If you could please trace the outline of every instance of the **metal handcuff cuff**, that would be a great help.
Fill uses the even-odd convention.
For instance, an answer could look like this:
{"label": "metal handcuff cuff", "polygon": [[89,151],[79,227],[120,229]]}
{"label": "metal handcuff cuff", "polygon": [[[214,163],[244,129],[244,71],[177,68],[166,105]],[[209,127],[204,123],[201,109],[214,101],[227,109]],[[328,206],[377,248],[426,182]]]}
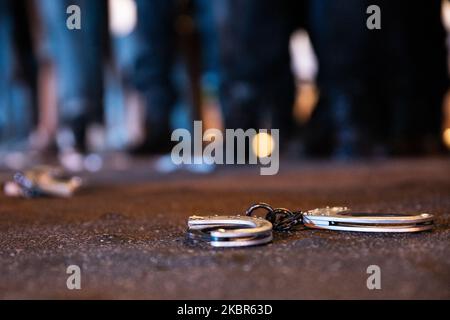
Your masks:
{"label": "metal handcuff cuff", "polygon": [[[258,203],[249,207],[244,216],[190,216],[188,222],[187,238],[194,241],[208,242],[212,247],[241,247],[267,244],[273,240],[272,231],[291,231],[301,226],[305,228],[322,229],[344,231],[373,232],[400,232],[405,233],[429,230],[433,228],[433,215],[427,213],[407,214],[394,213],[382,214],[352,212],[346,207],[331,207],[319,208],[307,211],[293,211],[283,208],[274,208],[264,203]],[[265,218],[251,216],[256,209],[263,209],[267,211]]]}

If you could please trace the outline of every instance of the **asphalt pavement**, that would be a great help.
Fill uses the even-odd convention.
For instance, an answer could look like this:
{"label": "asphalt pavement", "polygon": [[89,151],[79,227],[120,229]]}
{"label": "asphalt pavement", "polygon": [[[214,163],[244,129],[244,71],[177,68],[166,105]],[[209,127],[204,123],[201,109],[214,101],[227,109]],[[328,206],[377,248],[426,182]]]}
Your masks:
{"label": "asphalt pavement", "polygon": [[[281,162],[279,175],[260,177],[258,168],[249,166],[220,168],[212,174],[202,175],[180,172],[167,175],[156,173],[146,161],[134,161],[127,170],[109,170],[85,176],[86,186],[70,199],[42,198],[29,200],[0,196],[0,298],[136,299],[371,299],[389,298],[410,299],[450,298],[450,162],[448,158],[432,159],[400,159],[346,163],[301,161]],[[326,206],[348,206],[356,210],[371,212],[426,212],[436,214],[435,230],[412,234],[374,234],[315,230],[303,230],[276,234],[273,243],[263,246],[238,249],[215,249],[205,245],[188,243],[185,239],[186,219],[193,214],[240,214],[251,204],[259,201],[293,209],[309,209]],[[78,265],[81,269],[81,290],[69,290],[66,285],[68,265]],[[378,265],[381,271],[381,290],[369,290],[366,285],[369,265]],[[12,175],[4,170],[0,176],[4,180]]]}

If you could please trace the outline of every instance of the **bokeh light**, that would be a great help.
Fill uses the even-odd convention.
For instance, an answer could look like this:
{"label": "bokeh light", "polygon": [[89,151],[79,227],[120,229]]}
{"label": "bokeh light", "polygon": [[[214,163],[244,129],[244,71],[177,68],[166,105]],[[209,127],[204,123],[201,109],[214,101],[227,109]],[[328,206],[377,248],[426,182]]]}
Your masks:
{"label": "bokeh light", "polygon": [[136,26],[137,22],[137,10],[136,3],[132,0],[109,0],[110,27],[112,34],[119,37],[127,36],[133,31]]}
{"label": "bokeh light", "polygon": [[449,150],[450,148],[450,128],[446,128],[443,133],[443,139],[444,143]]}
{"label": "bokeh light", "polygon": [[256,156],[260,158],[269,157],[272,153],[275,147],[275,142],[273,138],[270,134],[265,132],[261,132],[254,136],[252,142],[252,148],[253,152]]}

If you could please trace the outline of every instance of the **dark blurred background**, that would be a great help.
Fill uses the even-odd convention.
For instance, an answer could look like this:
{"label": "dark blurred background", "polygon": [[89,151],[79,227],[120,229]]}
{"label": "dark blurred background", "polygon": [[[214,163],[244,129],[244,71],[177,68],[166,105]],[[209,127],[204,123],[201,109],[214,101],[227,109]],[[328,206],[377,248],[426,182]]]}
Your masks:
{"label": "dark blurred background", "polygon": [[[194,120],[204,120],[204,128],[280,128],[281,155],[297,158],[319,158],[348,159],[447,154],[450,147],[450,100],[446,98],[448,87],[448,37],[446,29],[450,30],[450,2],[437,0],[407,1],[326,0],[57,0],[0,0],[0,166],[15,169],[55,159],[70,170],[99,170],[110,155],[167,154],[171,149],[170,134],[174,128],[191,128]],[[70,30],[66,27],[67,7],[75,4],[81,8],[81,30]],[[378,5],[381,10],[381,29],[369,30],[366,25],[368,5]]]}

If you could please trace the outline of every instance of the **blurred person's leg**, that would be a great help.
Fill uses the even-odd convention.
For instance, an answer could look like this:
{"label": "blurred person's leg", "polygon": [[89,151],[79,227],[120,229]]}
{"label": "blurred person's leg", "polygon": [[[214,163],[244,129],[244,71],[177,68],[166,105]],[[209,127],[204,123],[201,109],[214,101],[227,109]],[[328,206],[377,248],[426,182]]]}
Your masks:
{"label": "blurred person's leg", "polygon": [[[442,109],[443,97],[448,87],[447,57],[445,43],[445,33],[441,19],[441,1],[422,1],[413,4],[407,1],[394,2],[384,1],[382,3],[385,13],[385,29],[383,34],[384,58],[386,63],[384,75],[389,80],[389,84],[386,88],[391,115],[391,137],[393,145],[393,152],[399,154],[409,154],[438,151],[443,147],[440,135],[442,123]],[[421,21],[420,25],[416,21]]]}
{"label": "blurred person's leg", "polygon": [[17,1],[13,2],[2,0],[0,4],[1,17],[0,18],[1,29],[0,34],[1,41],[0,52],[0,76],[1,80],[0,91],[0,130],[4,139],[24,144],[29,133],[35,123],[34,97],[35,69],[33,53],[31,46],[30,27],[26,12],[26,1]]}
{"label": "blurred person's leg", "polygon": [[3,145],[8,136],[7,132],[8,122],[9,94],[9,88],[12,78],[12,54],[13,56],[11,33],[12,35],[12,18],[10,10],[10,3],[6,0],[0,0],[0,43],[2,44],[0,47],[0,141]]}
{"label": "blurred person's leg", "polygon": [[200,43],[200,54],[199,58],[201,61],[201,97],[203,128],[205,131],[209,128],[217,128],[219,129],[223,127],[219,100],[220,72],[218,32],[215,22],[214,9],[214,1],[206,0],[194,0],[195,10],[194,15],[195,23],[199,33]]}
{"label": "blurred person's leg", "polygon": [[317,54],[319,66],[318,82],[320,93],[319,103],[312,116],[306,135],[308,149],[312,154],[325,155],[333,154],[340,158],[346,158],[359,154],[364,143],[363,133],[365,128],[363,119],[366,111],[362,98],[366,94],[367,86],[364,79],[366,38],[368,30],[366,26],[366,8],[363,0],[340,1],[328,0],[309,1],[309,9],[308,27],[313,45]]}
{"label": "blurred person's leg", "polygon": [[292,110],[295,93],[295,87],[291,69],[289,47],[290,36],[292,29],[290,14],[297,14],[289,10],[288,1],[253,0],[247,1],[232,0],[216,2],[215,12],[219,30],[222,87],[221,96],[226,128],[257,128],[261,126],[280,129],[281,141],[288,135],[292,127]]}
{"label": "blurred person's leg", "polygon": [[184,62],[187,79],[187,85],[188,91],[187,95],[191,106],[189,120],[194,121],[202,120],[202,108],[201,85],[202,61],[201,38],[199,25],[196,20],[197,2],[190,0],[177,1],[178,6],[177,8],[179,12],[176,19],[177,43]]}
{"label": "blurred person's leg", "polygon": [[49,35],[43,28],[44,23],[41,19],[38,8],[41,2],[37,1],[26,1],[27,6],[26,10],[29,23],[29,30],[36,61],[36,120],[36,127],[30,136],[30,149],[41,152],[49,152],[53,153],[55,150],[55,139],[57,130],[58,120],[56,80],[55,62],[51,59]]}
{"label": "blurred person's leg", "polygon": [[[74,1],[64,0],[60,1],[44,0],[39,2],[37,6],[42,16],[42,20],[46,24],[45,29],[50,36],[52,54],[56,67],[60,126],[68,129],[73,136],[73,145],[78,151],[86,151],[86,129],[89,123],[102,122],[103,114],[103,52],[105,41],[103,34],[107,8],[104,0],[95,1],[79,0]],[[81,30],[69,30],[66,26],[66,21],[69,15],[66,13],[67,7],[74,4],[81,8]]]}
{"label": "blurred person's leg", "polygon": [[138,20],[137,6],[135,0],[127,0],[123,1],[108,1],[109,16],[108,17],[111,34],[111,54],[112,58],[108,70],[106,79],[105,124],[107,128],[107,141],[108,147],[116,151],[120,150],[137,148],[144,140],[145,136],[143,127],[144,121],[144,115],[145,103],[142,93],[137,90],[134,86],[133,79],[134,62],[136,61],[137,48],[139,43],[136,31],[136,27]]}
{"label": "blurred person's leg", "polygon": [[219,54],[218,31],[215,26],[214,13],[214,1],[206,0],[194,0],[195,10],[194,18],[200,33],[201,43],[201,49],[202,71],[204,77],[203,82],[207,82],[207,85],[217,86],[219,82],[219,69],[220,65],[219,60]]}
{"label": "blurred person's leg", "polygon": [[[332,149],[337,157],[348,157],[361,154],[373,154],[377,142],[386,151],[386,145],[394,143],[394,152],[419,151],[424,136],[430,136],[439,141],[442,96],[447,87],[446,63],[444,33],[440,17],[440,1],[417,3],[413,4],[407,1],[378,1],[354,0],[350,3],[326,0],[310,1],[309,27],[313,44],[317,52],[319,63],[319,74],[320,100],[313,117],[309,133],[311,149],[325,153],[330,153]],[[366,26],[366,8],[373,3],[381,8],[381,30],[369,30]]]}
{"label": "blurred person's leg", "polygon": [[38,122],[37,127],[31,138],[31,147],[37,150],[44,151],[54,151],[56,132],[57,134],[58,121],[57,84],[56,71],[53,62],[46,60],[41,60],[38,67],[37,84],[37,88]]}
{"label": "blurred person's leg", "polygon": [[175,51],[175,32],[176,0],[137,0],[138,22],[135,34],[137,38],[137,56],[135,65],[132,72],[135,85],[145,98],[146,112],[145,122],[146,140],[141,149],[143,151],[161,152],[167,151],[170,145],[170,115],[176,98],[174,86],[171,80],[173,62]]}
{"label": "blurred person's leg", "polygon": [[[136,89],[133,84],[132,75],[130,68],[132,64],[134,50],[129,48],[134,46],[134,39],[121,39],[114,44],[116,61],[115,62],[118,71],[115,75],[123,95],[122,99],[124,109],[117,109],[122,107],[116,103],[108,107],[115,109],[109,111],[110,122],[117,120],[116,124],[112,123],[108,124],[112,127],[121,128],[123,132],[110,132],[109,136],[112,141],[111,145],[117,149],[119,141],[123,141],[120,144],[120,149],[131,149],[138,148],[145,140],[144,117],[145,119],[145,100],[142,92]],[[127,54],[130,61],[122,61],[117,58],[117,53],[121,51]]]}

